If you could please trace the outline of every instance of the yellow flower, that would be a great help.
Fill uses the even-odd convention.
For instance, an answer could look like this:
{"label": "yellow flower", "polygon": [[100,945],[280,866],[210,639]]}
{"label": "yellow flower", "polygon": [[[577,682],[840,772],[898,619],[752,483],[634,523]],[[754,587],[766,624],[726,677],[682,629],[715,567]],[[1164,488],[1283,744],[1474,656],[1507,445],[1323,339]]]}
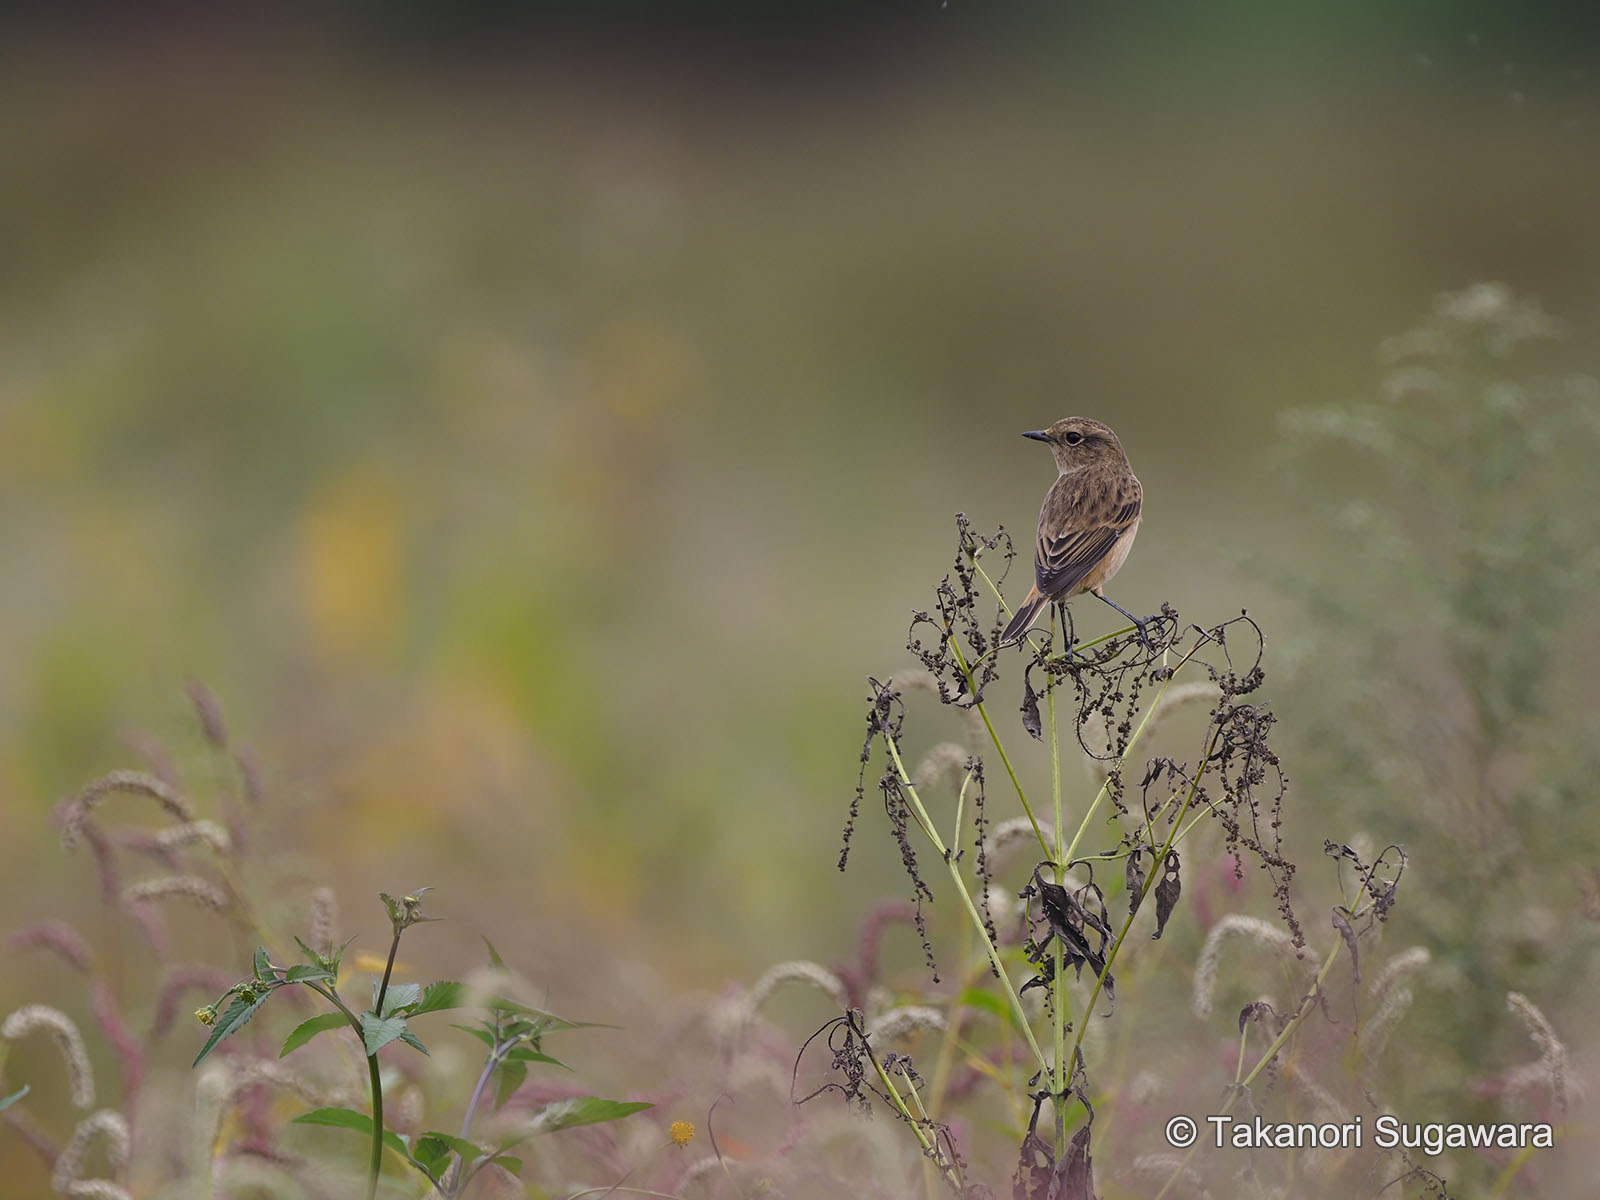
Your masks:
{"label": "yellow flower", "polygon": [[680,1147],[688,1144],[695,1135],[695,1126],[690,1122],[679,1120],[673,1122],[668,1129],[673,1142]]}
{"label": "yellow flower", "polygon": [[194,1015],[197,1020],[204,1025],[209,1026],[214,1025],[218,1015],[216,1007],[208,1005],[195,1011]]}

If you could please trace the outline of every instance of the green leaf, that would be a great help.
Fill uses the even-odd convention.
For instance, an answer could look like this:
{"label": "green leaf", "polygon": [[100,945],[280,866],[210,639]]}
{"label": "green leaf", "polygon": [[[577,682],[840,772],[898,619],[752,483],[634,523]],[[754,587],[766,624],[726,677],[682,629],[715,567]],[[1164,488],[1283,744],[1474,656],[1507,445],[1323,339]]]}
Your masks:
{"label": "green leaf", "polygon": [[372,1012],[362,1013],[361,1019],[364,1044],[368,1057],[375,1055],[381,1047],[402,1036],[407,1030],[405,1019],[401,1017],[378,1018]]}
{"label": "green leaf", "polygon": [[555,1102],[542,1109],[535,1118],[535,1132],[549,1132],[577,1126],[616,1120],[653,1107],[649,1102],[626,1102],[590,1097]]}
{"label": "green leaf", "polygon": [[384,995],[384,1006],[382,1015],[386,1017],[393,1015],[398,1010],[418,1002],[421,994],[420,984],[412,983],[392,984]]}
{"label": "green leaf", "polygon": [[547,1063],[571,1070],[566,1064],[552,1057],[530,1048],[519,1046],[508,1052],[505,1058],[525,1062],[536,1062]]}
{"label": "green leaf", "polygon": [[526,1063],[515,1060],[508,1060],[501,1063],[495,1070],[496,1093],[494,1107],[499,1110],[526,1079],[527,1069]]}
{"label": "green leaf", "polygon": [[196,1066],[209,1055],[219,1042],[242,1028],[271,995],[270,988],[248,1001],[237,994],[227,1010],[218,1017],[209,1038],[191,1066]]}
{"label": "green leaf", "polygon": [[[367,1114],[340,1107],[324,1107],[307,1112],[293,1119],[293,1123],[350,1129],[364,1134],[370,1138],[372,1133],[372,1120]],[[382,1137],[383,1143],[409,1160],[410,1156],[405,1140],[393,1130],[385,1129]]]}
{"label": "green leaf", "polygon": [[258,946],[253,956],[253,969],[255,978],[260,981],[275,981],[276,975],[272,968],[267,950],[264,946]]}
{"label": "green leaf", "polygon": [[329,964],[329,959],[311,948],[307,943],[295,935],[294,940],[308,962],[324,968]]}
{"label": "green leaf", "polygon": [[464,1003],[467,990],[463,984],[452,981],[437,981],[430,984],[423,990],[420,998],[408,1015],[412,1016],[459,1007]]}
{"label": "green leaf", "polygon": [[24,1085],[21,1089],[10,1095],[0,1099],[0,1110],[6,1109],[27,1095],[30,1090],[30,1085]]}
{"label": "green leaf", "polygon": [[323,980],[332,981],[334,977],[331,971],[323,967],[309,964],[297,964],[288,968],[283,978],[285,983],[294,983],[309,980]]}
{"label": "green leaf", "polygon": [[452,1023],[451,1027],[467,1033],[475,1038],[492,1050],[494,1046],[494,1038],[492,1034],[484,1029],[478,1027]]}
{"label": "green leaf", "polygon": [[475,1143],[441,1131],[429,1130],[420,1135],[418,1145],[419,1151],[423,1140],[433,1140],[443,1144],[467,1161],[483,1155],[484,1150]]}
{"label": "green leaf", "polygon": [[497,969],[504,969],[505,965],[500,955],[493,944],[486,936],[480,935],[489,953],[490,957],[491,965]]}
{"label": "green leaf", "polygon": [[451,1152],[449,1145],[438,1138],[424,1134],[418,1138],[411,1156],[414,1164],[426,1174],[436,1179],[442,1174],[442,1170],[448,1163]]}
{"label": "green leaf", "polygon": [[280,1057],[284,1057],[294,1050],[307,1043],[318,1034],[325,1031],[346,1026],[348,1021],[342,1013],[332,1012],[313,1017],[301,1023],[289,1034],[280,1053]]}
{"label": "green leaf", "polygon": [[993,1015],[1004,1023],[1016,1027],[1016,1018],[1009,1005],[999,996],[980,988],[970,987],[961,993],[957,1003],[962,1006]]}
{"label": "green leaf", "polygon": [[493,1157],[489,1161],[506,1169],[514,1175],[520,1175],[523,1165],[523,1159],[511,1155],[501,1154]]}
{"label": "green leaf", "polygon": [[413,1047],[425,1055],[430,1055],[424,1044],[413,1034],[408,1030],[399,1034],[400,1040]]}

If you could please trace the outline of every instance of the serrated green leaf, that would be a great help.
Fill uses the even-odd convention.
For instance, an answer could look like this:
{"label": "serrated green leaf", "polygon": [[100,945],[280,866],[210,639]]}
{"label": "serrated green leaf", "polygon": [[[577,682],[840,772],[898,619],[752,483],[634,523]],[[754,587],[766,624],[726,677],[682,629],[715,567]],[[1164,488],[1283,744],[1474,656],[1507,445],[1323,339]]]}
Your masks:
{"label": "serrated green leaf", "polygon": [[653,1107],[649,1102],[624,1102],[593,1097],[586,1097],[555,1102],[542,1109],[534,1118],[535,1132],[549,1132],[577,1126],[616,1120]]}
{"label": "serrated green leaf", "polygon": [[407,1030],[405,1019],[401,1017],[378,1018],[370,1012],[361,1015],[364,1047],[369,1057],[375,1055],[381,1047],[402,1036]]}
{"label": "serrated green leaf", "polygon": [[331,971],[321,966],[310,964],[295,964],[287,969],[283,978],[285,983],[295,983],[307,980],[332,981],[334,977]]}
{"label": "serrated green leaf", "polygon": [[0,1110],[4,1110],[23,1098],[30,1092],[30,1085],[23,1085],[19,1090],[6,1097],[0,1098]]}
{"label": "serrated green leaf", "polygon": [[452,1023],[450,1027],[460,1030],[472,1036],[492,1050],[494,1046],[494,1038],[492,1034],[480,1027]]}
{"label": "serrated green leaf", "polygon": [[326,958],[326,962],[332,972],[337,975],[341,966],[343,955],[356,940],[358,935],[352,935]]}
{"label": "serrated green leaf", "polygon": [[494,1104],[495,1109],[501,1108],[510,1097],[524,1082],[527,1072],[526,1063],[515,1060],[501,1062],[495,1071],[496,1093]]}
{"label": "serrated green leaf", "polygon": [[287,1037],[279,1056],[284,1057],[294,1050],[307,1043],[318,1034],[322,1032],[347,1026],[348,1022],[342,1013],[335,1012],[324,1014],[311,1018],[297,1026]]}
{"label": "serrated green leaf", "polygon": [[463,984],[453,981],[442,980],[430,984],[422,991],[421,998],[410,1011],[408,1015],[413,1016],[460,1007],[464,1003],[467,990]]}
{"label": "serrated green leaf", "polygon": [[408,1029],[399,1035],[399,1039],[426,1055],[430,1055],[424,1044],[412,1033]]}
{"label": "serrated green leaf", "polygon": [[500,955],[493,944],[486,936],[480,935],[489,953],[490,957],[491,965],[497,969],[504,969],[505,965]]}
{"label": "serrated green leaf", "polygon": [[260,981],[274,981],[276,977],[272,969],[268,952],[264,946],[258,946],[253,957],[253,970],[255,978]]}
{"label": "serrated green leaf", "polygon": [[[372,1132],[372,1120],[367,1114],[346,1108],[329,1106],[313,1110],[295,1117],[292,1123],[350,1129],[364,1134],[370,1139]],[[409,1160],[410,1154],[406,1140],[393,1130],[385,1128],[382,1139],[384,1144]]]}
{"label": "serrated green leaf", "polygon": [[421,994],[420,984],[412,983],[391,984],[383,998],[384,1004],[382,1015],[386,1017],[394,1015],[398,1010],[418,1002]]}
{"label": "serrated green leaf", "polygon": [[227,1010],[218,1016],[209,1038],[194,1061],[192,1067],[207,1057],[221,1040],[235,1033],[247,1023],[272,994],[267,990],[247,1001],[241,996],[236,995]]}
{"label": "serrated green leaf", "polygon": [[304,941],[299,937],[295,935],[294,940],[309,964],[325,967],[329,961],[327,957],[314,950]]}

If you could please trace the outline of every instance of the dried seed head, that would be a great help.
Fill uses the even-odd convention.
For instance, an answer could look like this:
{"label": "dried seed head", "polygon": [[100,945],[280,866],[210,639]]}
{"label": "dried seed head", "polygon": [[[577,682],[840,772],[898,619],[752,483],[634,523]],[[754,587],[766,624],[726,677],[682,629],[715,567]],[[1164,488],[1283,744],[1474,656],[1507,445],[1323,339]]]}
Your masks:
{"label": "dried seed head", "polygon": [[1137,1156],[1122,1175],[1125,1180],[1143,1190],[1147,1186],[1152,1190],[1165,1186],[1168,1180],[1174,1177],[1183,1177],[1190,1190],[1184,1194],[1192,1197],[1196,1200],[1211,1200],[1212,1195],[1203,1185],[1203,1179],[1185,1156],[1174,1154],[1153,1154]]}
{"label": "dried seed head", "polygon": [[[996,873],[1001,872],[1015,860],[1016,851],[1025,846],[1038,847],[1038,839],[1035,835],[1033,823],[1026,817],[1017,817],[998,823],[990,833],[987,852],[991,870]],[[1051,841],[1054,833],[1049,822],[1041,822],[1038,829],[1047,843]]]}
{"label": "dried seed head", "polygon": [[132,770],[118,770],[110,773],[93,782],[78,796],[66,802],[58,809],[63,823],[61,839],[64,850],[73,851],[83,835],[83,827],[97,805],[107,796],[113,794],[144,795],[156,800],[171,818],[180,822],[193,822],[196,818],[190,804],[175,788],[153,775]]}
{"label": "dried seed head", "polygon": [[396,1102],[391,1122],[393,1128],[408,1136],[413,1136],[422,1128],[424,1116],[424,1099],[421,1090],[415,1084],[406,1086],[400,1093]]}
{"label": "dried seed head", "polygon": [[735,1161],[731,1155],[714,1155],[701,1157],[688,1167],[678,1182],[676,1190],[681,1194],[691,1194],[690,1189],[703,1180],[716,1177],[720,1171],[725,1170],[725,1160]]}
{"label": "dried seed head", "polygon": [[211,689],[198,680],[191,679],[186,685],[186,692],[194,709],[203,734],[208,743],[219,749],[227,749],[228,736],[220,704]]}
{"label": "dried seed head", "polygon": [[319,887],[312,893],[308,943],[319,954],[330,955],[337,943],[338,923],[338,904],[334,891],[328,887]]}
{"label": "dried seed head", "polygon": [[132,1194],[122,1187],[104,1179],[76,1181],[67,1184],[60,1190],[62,1195],[79,1200],[134,1200]]}
{"label": "dried seed head", "polygon": [[1291,936],[1273,924],[1258,918],[1231,913],[1219,920],[1209,932],[1196,967],[1192,1003],[1193,1011],[1201,1018],[1209,1017],[1213,1009],[1213,999],[1219,962],[1224,944],[1229,938],[1242,938],[1270,948],[1288,960],[1300,959],[1301,955]]}
{"label": "dried seed head", "polygon": [[191,875],[161,877],[140,882],[124,889],[122,895],[124,904],[131,906],[154,900],[176,897],[186,898],[216,912],[225,912],[229,905],[227,894],[221,888],[200,877]]}
{"label": "dried seed head", "polygon": [[1431,960],[1431,954],[1426,947],[1417,946],[1390,957],[1369,987],[1370,995],[1381,999],[1396,981],[1428,964]]}
{"label": "dried seed head", "polygon": [[16,1041],[39,1029],[48,1032],[62,1055],[67,1071],[73,1104],[80,1109],[88,1109],[94,1103],[94,1085],[92,1071],[81,1033],[71,1019],[57,1009],[42,1005],[29,1005],[12,1012],[0,1026],[0,1036],[9,1041]]}
{"label": "dried seed head", "polygon": [[948,779],[958,789],[967,772],[971,756],[964,748],[954,743],[946,742],[936,745],[927,752],[913,773],[913,785],[920,791],[928,788],[942,779]]}
{"label": "dried seed head", "polygon": [[1568,1104],[1569,1055],[1566,1047],[1559,1039],[1542,1011],[1521,993],[1513,991],[1507,994],[1508,1008],[1520,1018],[1541,1055],[1540,1063],[1549,1081],[1552,1096],[1559,1108],[1564,1112]]}
{"label": "dried seed head", "polygon": [[873,1022],[869,1040],[875,1043],[892,1041],[898,1038],[907,1037],[924,1030],[942,1032],[948,1023],[943,1012],[930,1006],[906,1005],[888,1009],[879,1015]]}
{"label": "dried seed head", "polygon": [[93,954],[89,946],[71,926],[61,920],[45,920],[19,930],[8,939],[7,946],[15,952],[36,948],[48,949],[82,973],[89,972],[93,964]]}
{"label": "dried seed head", "polygon": [[231,850],[231,844],[227,831],[214,821],[202,819],[170,827],[159,831],[153,839],[153,844],[160,850],[173,850],[198,842],[204,844],[220,855],[226,855]]}
{"label": "dried seed head", "polygon": [[1147,1069],[1138,1073],[1130,1083],[1127,1096],[1131,1103],[1142,1106],[1152,1104],[1164,1094],[1166,1086],[1161,1077],[1151,1070]]}
{"label": "dried seed head", "polygon": [[127,1164],[130,1147],[130,1135],[126,1121],[118,1112],[108,1109],[97,1112],[79,1122],[70,1140],[55,1161],[52,1177],[52,1187],[57,1193],[72,1195],[85,1193],[68,1192],[68,1186],[77,1182],[92,1142],[97,1138],[104,1140],[111,1175],[120,1174]]}
{"label": "dried seed head", "polygon": [[1382,993],[1383,999],[1378,1009],[1362,1029],[1358,1041],[1358,1049],[1363,1065],[1363,1078],[1369,1089],[1379,1060],[1393,1031],[1409,1010],[1413,1000],[1413,994],[1409,988],[1402,985],[1390,987]]}
{"label": "dried seed head", "polygon": [[792,983],[803,984],[823,993],[839,1008],[845,1008],[848,1004],[846,989],[837,975],[816,963],[801,959],[777,964],[766,971],[751,987],[744,1000],[747,1018],[753,1018],[780,987]]}

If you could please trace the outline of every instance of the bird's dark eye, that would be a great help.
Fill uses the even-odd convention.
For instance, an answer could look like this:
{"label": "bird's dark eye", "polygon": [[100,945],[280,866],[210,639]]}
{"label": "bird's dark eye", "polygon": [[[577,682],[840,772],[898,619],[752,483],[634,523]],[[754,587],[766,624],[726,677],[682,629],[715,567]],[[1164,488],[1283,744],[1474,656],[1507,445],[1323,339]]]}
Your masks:
{"label": "bird's dark eye", "polygon": [[1066,434],[1064,439],[1068,445],[1077,445],[1083,441],[1083,435],[1078,432],[1074,431]]}

